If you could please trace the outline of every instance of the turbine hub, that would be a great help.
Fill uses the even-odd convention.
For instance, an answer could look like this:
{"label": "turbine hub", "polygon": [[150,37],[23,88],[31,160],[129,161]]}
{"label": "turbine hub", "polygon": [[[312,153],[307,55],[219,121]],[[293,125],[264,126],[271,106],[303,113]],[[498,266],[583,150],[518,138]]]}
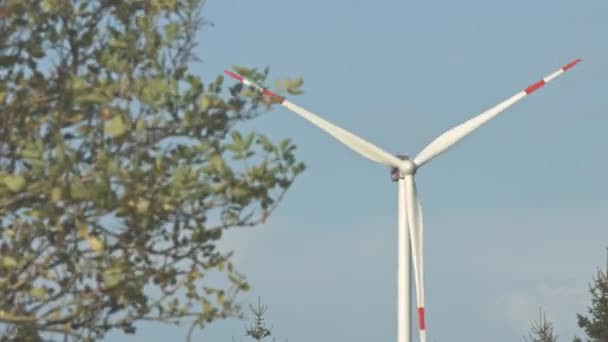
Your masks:
{"label": "turbine hub", "polygon": [[412,175],[416,173],[417,167],[415,163],[412,160],[406,159],[402,164],[400,168],[401,172],[402,173],[406,175]]}
{"label": "turbine hub", "polygon": [[391,180],[395,182],[399,180],[399,179],[403,179],[405,175],[411,175],[415,173],[417,168],[416,164],[410,160],[408,156],[402,155],[395,155],[404,162],[398,168],[394,168],[396,167],[391,168]]}

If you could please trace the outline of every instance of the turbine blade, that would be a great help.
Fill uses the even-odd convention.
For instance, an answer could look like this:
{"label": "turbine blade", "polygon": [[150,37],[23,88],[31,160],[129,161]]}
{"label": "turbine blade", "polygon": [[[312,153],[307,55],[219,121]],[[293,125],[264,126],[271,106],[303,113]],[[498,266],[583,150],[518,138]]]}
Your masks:
{"label": "turbine blade", "polygon": [[445,132],[423,149],[414,159],[416,165],[421,166],[448,149],[475,130],[483,125],[503,111],[561,75],[568,70],[583,60],[577,59],[557,70],[543,79],[529,86],[520,92],[507,99],[495,106],[459,125]]}
{"label": "turbine blade", "polygon": [[416,216],[417,220],[417,240],[418,244],[417,255],[417,260],[419,264],[418,270],[419,274],[420,296],[419,308],[418,311],[420,327],[421,341],[426,341],[425,312],[425,293],[424,270],[424,232],[422,208],[415,181],[414,180],[413,185],[417,212]]}
{"label": "turbine blade", "polygon": [[289,109],[323,130],[359,154],[371,160],[389,167],[399,167],[402,162],[400,159],[356,135],[345,130],[340,127],[329,122],[315,114],[304,109],[288,101],[284,101],[283,105]]}
{"label": "turbine blade", "polygon": [[411,240],[413,265],[414,265],[414,272],[416,295],[420,342],[426,342],[426,325],[425,318],[424,295],[422,274],[421,245],[420,240],[422,228],[420,225],[421,221],[419,208],[420,206],[417,196],[415,181],[414,176],[410,175],[405,175],[403,185],[406,196],[406,212],[409,228]]}
{"label": "turbine blade", "polygon": [[291,111],[297,114],[324,131],[354,151],[371,160],[390,167],[399,167],[403,161],[373,144],[352,133],[347,131],[339,126],[335,125],[315,114],[302,108],[295,104],[288,101],[284,98],[253,82],[241,76],[226,70],[225,73],[229,76],[241,82],[246,85],[254,88],[264,94],[278,99],[282,105]]}

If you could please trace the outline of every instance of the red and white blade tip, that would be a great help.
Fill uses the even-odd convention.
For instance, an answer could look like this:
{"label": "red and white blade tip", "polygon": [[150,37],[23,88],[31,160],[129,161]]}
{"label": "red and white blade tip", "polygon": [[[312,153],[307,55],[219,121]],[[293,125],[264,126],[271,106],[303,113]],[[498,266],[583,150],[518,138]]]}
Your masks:
{"label": "red and white blade tip", "polygon": [[424,331],[426,327],[425,326],[425,311],[424,307],[419,307],[418,310],[418,314],[419,330]]}
{"label": "red and white blade tip", "polygon": [[524,90],[525,94],[528,95],[537,90],[553,79],[560,74],[561,74],[567,71],[583,60],[581,59],[577,59],[565,65],[553,74],[544,78],[529,86]]}
{"label": "red and white blade tip", "polygon": [[280,103],[283,103],[285,99],[281,96],[249,80],[242,76],[232,72],[228,70],[224,70],[224,73],[232,78],[236,79],[237,80],[247,86],[251,86],[255,88],[263,94],[272,97],[276,98]]}
{"label": "red and white blade tip", "polygon": [[243,77],[230,71],[226,70],[224,70],[224,73],[233,78],[239,81],[239,82],[243,82]]}
{"label": "red and white blade tip", "polygon": [[577,64],[583,61],[579,58],[569,63],[563,67],[562,66],[562,71],[566,71],[573,67]]}

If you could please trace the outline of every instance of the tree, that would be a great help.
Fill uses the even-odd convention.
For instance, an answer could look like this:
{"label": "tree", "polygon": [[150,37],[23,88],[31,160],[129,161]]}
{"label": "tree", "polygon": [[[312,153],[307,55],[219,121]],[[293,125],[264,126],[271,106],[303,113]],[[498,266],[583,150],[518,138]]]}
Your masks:
{"label": "tree", "polygon": [[[255,225],[265,221],[304,166],[294,158],[295,147],[288,139],[275,143],[258,133],[237,131],[236,124],[258,117],[277,101],[236,86],[223,89],[223,77],[201,79],[189,70],[196,61],[196,34],[206,23],[201,16],[203,0],[7,0],[0,2],[0,295],[0,322],[7,328],[0,340],[39,338],[46,333],[61,333],[75,340],[100,340],[110,330],[121,329],[126,333],[135,333],[135,323],[140,320],[167,322],[193,321],[192,328],[239,313],[234,296],[250,287],[229,261],[231,254],[215,248],[225,229]],[[265,82],[269,69],[238,69],[258,82]],[[226,275],[226,285],[212,285],[206,279],[216,271]],[[285,82],[288,92],[299,93],[302,79]]]}
{"label": "tree", "polygon": [[576,342],[604,342],[608,341],[608,279],[607,274],[598,269],[597,277],[593,278],[593,282],[590,286],[589,291],[591,295],[591,306],[587,306],[587,312],[589,316],[585,316],[581,314],[577,314],[578,326],[583,329],[586,335],[585,339],[577,337],[573,340]]}
{"label": "tree", "polygon": [[531,330],[527,338],[523,337],[526,342],[557,342],[558,336],[554,332],[553,324],[546,319],[546,313],[542,313],[542,309],[539,309],[539,320],[532,323]]}
{"label": "tree", "polygon": [[[252,324],[248,327],[246,327],[245,336],[251,337],[254,341],[261,341],[268,337],[272,336],[272,329],[267,327],[263,317],[266,312],[268,308],[266,305],[262,305],[259,297],[257,307],[249,306],[251,311],[254,316],[254,320]],[[274,338],[273,336],[273,341],[277,341]],[[235,341],[233,337],[233,342]]]}

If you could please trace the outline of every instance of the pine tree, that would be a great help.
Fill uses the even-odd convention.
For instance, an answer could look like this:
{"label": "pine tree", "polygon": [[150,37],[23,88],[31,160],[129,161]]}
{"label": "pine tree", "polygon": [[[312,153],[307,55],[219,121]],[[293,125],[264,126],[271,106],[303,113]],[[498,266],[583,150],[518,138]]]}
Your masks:
{"label": "pine tree", "polygon": [[[248,327],[246,327],[245,336],[250,337],[256,341],[261,341],[268,337],[272,337],[272,328],[267,327],[263,317],[268,310],[268,306],[262,305],[259,296],[257,307],[249,305],[250,309],[254,316],[254,322]],[[277,341],[273,337],[273,342]],[[233,342],[236,340],[233,337]]]}
{"label": "pine tree", "polygon": [[255,317],[254,322],[246,331],[246,336],[251,336],[255,341],[260,341],[267,337],[271,336],[271,329],[267,328],[264,320],[263,316],[267,310],[267,306],[261,304],[259,297],[258,300],[257,309],[250,305],[250,308]]}
{"label": "pine tree", "polygon": [[593,279],[593,283],[590,285],[591,305],[587,307],[587,312],[589,316],[585,316],[581,314],[577,314],[578,323],[579,327],[583,329],[586,335],[585,339],[578,337],[574,338],[574,342],[608,342],[608,278],[607,274],[598,269],[597,277]]}
{"label": "pine tree", "polygon": [[542,309],[539,309],[539,320],[532,323],[531,331],[528,337],[523,339],[527,342],[557,342],[558,338],[558,335],[554,333],[554,329],[552,323],[546,319],[546,313],[542,313]]}

